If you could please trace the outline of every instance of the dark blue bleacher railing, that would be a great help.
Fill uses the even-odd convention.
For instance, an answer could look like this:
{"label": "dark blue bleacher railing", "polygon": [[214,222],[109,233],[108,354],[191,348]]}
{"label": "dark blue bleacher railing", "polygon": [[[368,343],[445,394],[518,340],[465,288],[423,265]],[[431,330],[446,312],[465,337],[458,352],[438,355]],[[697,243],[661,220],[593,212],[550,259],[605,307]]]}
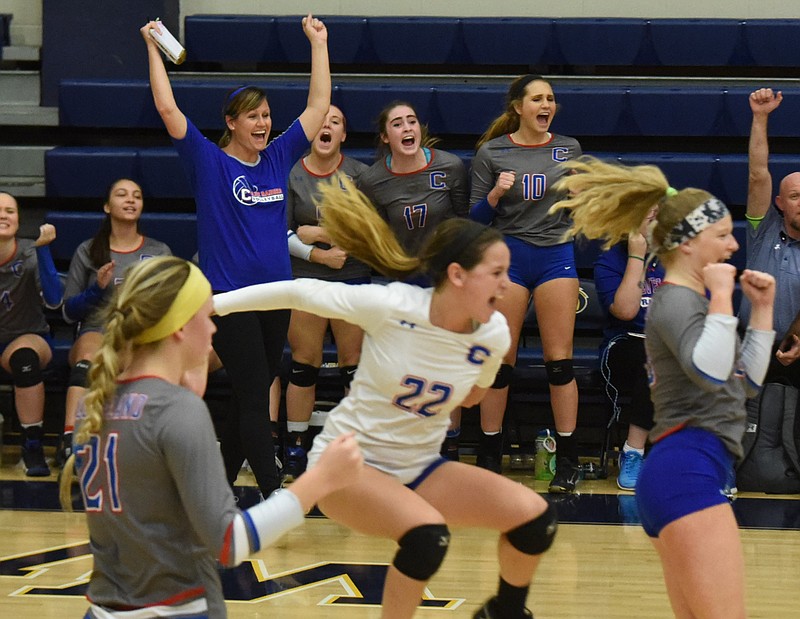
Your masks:
{"label": "dark blue bleacher railing", "polygon": [[[471,18],[333,16],[325,18],[330,35],[330,56],[332,64],[437,65],[502,65],[679,66],[712,67],[735,66],[794,67],[800,54],[800,44],[795,36],[800,20],[665,19],[565,18]],[[301,16],[215,15],[190,15],[185,18],[185,39],[189,62],[293,64],[308,63],[309,52],[300,27]]]}

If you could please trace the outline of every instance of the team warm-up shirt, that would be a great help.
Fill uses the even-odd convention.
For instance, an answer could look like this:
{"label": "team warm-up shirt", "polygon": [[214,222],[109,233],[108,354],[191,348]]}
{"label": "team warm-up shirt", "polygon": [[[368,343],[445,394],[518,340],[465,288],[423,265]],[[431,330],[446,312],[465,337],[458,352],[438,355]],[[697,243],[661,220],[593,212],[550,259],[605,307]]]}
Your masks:
{"label": "team warm-up shirt", "polygon": [[467,397],[473,386],[490,387],[511,343],[506,319],[498,312],[494,312],[488,323],[479,325],[473,333],[456,333],[432,325],[429,318],[433,289],[394,282],[386,286],[374,284],[358,286],[307,279],[252,287],[214,297],[215,310],[221,315],[236,311],[260,309],[294,308],[329,318],[338,318],[360,326],[365,332],[360,363],[348,395],[329,414],[323,430],[315,440],[310,459],[311,465],[330,441],[344,432],[354,431],[366,462],[379,470],[395,475],[404,483],[412,482],[430,463],[436,460],[449,423],[449,413]]}
{"label": "team warm-up shirt", "polygon": [[609,311],[627,269],[628,257],[628,245],[626,241],[615,245],[607,251],[603,252],[594,263],[594,279],[599,300],[607,316],[607,324],[604,328],[604,345],[613,337],[626,333],[644,333],[645,323],[645,317],[652,300],[653,293],[663,282],[665,271],[660,261],[654,258],[647,263],[643,281],[641,283],[642,293],[639,312],[632,320],[626,321],[617,318]]}
{"label": "team warm-up shirt", "polygon": [[187,133],[183,140],[173,140],[193,190],[197,211],[199,265],[215,291],[226,291],[257,283],[290,279],[292,275],[286,233],[286,200],[289,171],[307,148],[309,144],[299,120],[295,120],[285,132],[270,142],[256,163],[248,164],[230,156],[202,135],[187,118]]}
{"label": "team warm-up shirt", "polygon": [[168,256],[173,254],[170,249],[165,243],[144,236],[141,245],[134,250],[127,252],[110,251],[110,259],[115,263],[112,281],[95,303],[90,307],[91,311],[86,313],[70,311],[74,306],[70,302],[70,298],[80,294],[97,283],[97,268],[91,263],[90,254],[91,239],[82,242],[78,247],[71,261],[64,292],[65,306],[65,313],[70,320],[82,322],[81,328],[100,328],[99,317],[94,313],[113,293],[114,288],[123,282],[126,269],[135,263],[156,256]]}
{"label": "team warm-up shirt", "polygon": [[[646,322],[646,345],[651,396],[655,409],[654,426],[650,433],[651,440],[655,441],[667,433],[682,426],[699,427],[716,434],[738,460],[742,455],[741,441],[745,430],[745,397],[755,395],[756,391],[747,385],[741,358],[741,344],[736,336],[736,351],[733,369],[724,384],[715,383],[696,368],[693,362],[694,349],[703,331],[709,303],[705,296],[683,286],[666,284],[656,289]],[[719,346],[728,345],[718,341]]]}
{"label": "team warm-up shirt", "polygon": [[37,255],[34,240],[18,238],[16,242],[16,250],[9,260],[0,265],[0,344],[6,344],[22,334],[29,333],[44,335],[50,331],[44,315]]}
{"label": "team warm-up shirt", "polygon": [[568,215],[564,209],[553,215],[548,214],[549,207],[565,197],[553,191],[552,186],[564,173],[561,164],[582,155],[580,144],[574,138],[553,134],[550,140],[543,145],[530,146],[517,144],[507,135],[500,136],[487,142],[480,147],[472,163],[472,185],[470,199],[470,206],[486,198],[502,171],[515,171],[515,182],[506,194],[499,200],[492,225],[504,234],[515,237],[532,244],[546,246],[562,243],[570,224]]}
{"label": "team warm-up shirt", "polygon": [[[190,391],[157,378],[146,377],[119,385],[114,404],[106,410],[103,431],[76,449],[76,464],[87,515],[94,566],[88,592],[89,600],[98,605],[139,607],[159,604],[176,605],[206,596],[212,617],[224,617],[224,602],[215,562],[225,542],[225,534],[237,511],[233,495],[227,482],[210,415],[203,401]],[[86,416],[81,404],[79,418]]]}
{"label": "team warm-up shirt", "polygon": [[403,247],[411,255],[416,255],[423,242],[442,221],[449,218],[467,215],[467,174],[461,159],[451,153],[435,149],[425,149],[430,156],[427,166],[415,172],[400,174],[392,172],[385,157],[378,161],[360,175],[358,187],[371,200],[380,214],[385,219]]}
{"label": "team warm-up shirt", "polygon": [[[293,167],[289,176],[289,190],[287,206],[288,229],[296,231],[299,226],[306,225],[319,226],[319,213],[316,203],[318,196],[318,188],[321,183],[330,183],[335,174],[317,175],[308,170],[302,158]],[[350,256],[341,269],[333,269],[323,264],[315,263],[293,256],[291,260],[293,276],[297,278],[306,277],[337,281],[342,281],[370,277],[370,267]],[[335,172],[346,176],[355,182],[359,176],[368,166],[350,157],[342,156],[341,162]],[[315,245],[321,249],[329,249],[331,246],[322,242]]]}

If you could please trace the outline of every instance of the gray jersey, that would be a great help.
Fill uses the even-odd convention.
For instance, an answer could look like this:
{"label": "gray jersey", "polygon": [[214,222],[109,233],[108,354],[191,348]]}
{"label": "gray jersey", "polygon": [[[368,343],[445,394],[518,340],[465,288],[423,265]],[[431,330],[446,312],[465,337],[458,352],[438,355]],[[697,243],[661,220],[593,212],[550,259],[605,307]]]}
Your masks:
{"label": "gray jersey", "polygon": [[359,187],[371,200],[381,215],[385,219],[403,247],[409,254],[416,255],[423,242],[443,220],[454,217],[464,217],[468,214],[467,201],[467,176],[462,160],[455,155],[436,149],[429,149],[430,157],[428,164],[420,170],[412,173],[398,174],[392,172],[387,165],[385,157],[378,161],[362,174],[359,180]]}
{"label": "gray jersey", "polygon": [[[319,215],[315,200],[318,196],[317,190],[320,183],[328,183],[333,175],[317,175],[307,170],[302,159],[295,164],[290,172],[287,206],[287,219],[289,229],[296,231],[300,225],[319,226]],[[354,258],[348,258],[341,269],[333,269],[323,264],[315,263],[292,256],[291,258],[293,277],[297,278],[304,277],[335,281],[343,281],[370,277],[370,270],[368,266]],[[344,155],[336,171],[356,182],[359,176],[369,166]],[[331,246],[322,242],[315,245],[321,249],[329,249]]]}
{"label": "gray jersey", "polygon": [[44,315],[36,251],[34,240],[18,238],[16,250],[11,259],[0,265],[0,337],[0,344],[6,344],[22,334],[33,333],[44,335],[50,331]]}
{"label": "gray jersey", "polygon": [[[237,511],[233,495],[227,482],[210,415],[202,399],[185,389],[157,378],[146,377],[119,385],[114,405],[106,411],[104,430],[76,449],[77,467],[87,516],[94,567],[88,591],[90,601],[99,605],[137,607],[160,604],[173,605],[204,597],[208,600],[211,617],[225,617],[224,602],[215,562],[224,550],[226,532]],[[78,417],[85,416],[81,405]]]}
{"label": "gray jersey", "polygon": [[[663,285],[655,291],[647,317],[645,330],[652,399],[655,407],[654,426],[649,435],[653,441],[682,426],[703,428],[718,436],[737,459],[742,457],[741,441],[745,430],[745,395],[744,372],[734,370],[723,385],[713,382],[696,368],[693,362],[693,351],[703,331],[709,303],[705,297],[685,287],[676,285]],[[735,369],[739,370],[741,345],[737,337]]]}
{"label": "gray jersey", "polygon": [[[79,294],[97,282],[97,269],[93,266],[89,254],[89,249],[92,242],[90,238],[79,245],[71,261],[64,293],[65,306],[69,304],[69,298]],[[105,289],[104,300],[109,299],[114,287],[122,283],[125,270],[131,265],[139,261],[155,256],[167,256],[172,255],[170,248],[164,243],[148,237],[143,237],[142,244],[135,250],[128,252],[122,252],[110,251],[110,257],[115,263],[112,284]],[[93,316],[69,316],[82,321],[82,328],[98,328],[102,327]]]}
{"label": "gray jersey", "polygon": [[554,215],[548,215],[549,208],[565,196],[553,192],[552,185],[565,174],[560,164],[582,155],[581,145],[574,138],[553,134],[550,140],[543,145],[530,146],[517,144],[507,135],[500,136],[483,144],[477,152],[472,164],[472,182],[470,206],[483,200],[493,188],[500,173],[504,171],[515,171],[515,183],[500,200],[497,206],[492,226],[505,234],[539,246],[549,246],[562,243],[570,224],[568,214],[563,209]]}

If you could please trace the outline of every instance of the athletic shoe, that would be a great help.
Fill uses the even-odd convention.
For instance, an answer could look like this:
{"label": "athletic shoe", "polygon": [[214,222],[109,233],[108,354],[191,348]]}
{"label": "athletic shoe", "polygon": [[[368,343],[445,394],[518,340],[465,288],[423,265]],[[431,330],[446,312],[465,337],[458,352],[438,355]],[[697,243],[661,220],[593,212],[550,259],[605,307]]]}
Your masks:
{"label": "athletic shoe", "polygon": [[457,462],[460,458],[459,453],[459,437],[446,437],[442,445],[440,452],[441,456],[448,460]]}
{"label": "athletic shoe", "polygon": [[307,465],[307,455],[306,450],[299,446],[287,446],[285,450],[285,454],[286,464],[285,469],[286,479],[290,478],[296,480],[301,474],[305,472]]}
{"label": "athletic shoe", "polygon": [[643,464],[644,457],[634,450],[621,452],[619,456],[619,474],[617,478],[617,484],[620,489],[630,491],[635,491],[635,487]]}
{"label": "athletic shoe", "polygon": [[578,462],[574,462],[566,457],[558,457],[556,463],[556,469],[554,477],[549,486],[549,493],[573,493],[581,476],[581,468]]}
{"label": "athletic shoe", "polygon": [[[473,619],[507,619],[505,615],[500,614],[496,607],[497,604],[495,596],[486,602],[473,616]],[[525,608],[519,618],[520,619],[533,619],[533,615],[529,609]]]}
{"label": "athletic shoe", "polygon": [[275,463],[279,479],[283,477],[284,473],[284,465],[282,459],[282,453],[281,447],[277,438],[273,436],[274,446],[274,453]]}
{"label": "athletic shoe", "polygon": [[62,469],[67,460],[72,455],[73,449],[73,432],[69,432],[61,435],[58,446],[56,450],[55,463],[60,468]]}
{"label": "athletic shoe", "polygon": [[722,492],[731,502],[736,499],[738,493],[738,489],[736,486],[736,474],[735,469],[732,467],[727,471],[726,482]]}
{"label": "athletic shoe", "polygon": [[25,438],[22,445],[22,464],[26,476],[35,477],[45,477],[50,475],[50,470],[45,458],[41,439],[43,432],[41,427],[36,428],[29,428],[23,431]]}

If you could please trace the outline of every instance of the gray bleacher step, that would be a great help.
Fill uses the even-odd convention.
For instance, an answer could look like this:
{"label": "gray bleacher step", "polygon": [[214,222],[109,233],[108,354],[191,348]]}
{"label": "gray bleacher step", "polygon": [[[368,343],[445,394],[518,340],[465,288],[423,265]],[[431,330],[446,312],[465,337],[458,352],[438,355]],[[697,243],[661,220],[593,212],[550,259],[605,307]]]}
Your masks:
{"label": "gray bleacher step", "polygon": [[38,62],[40,59],[40,48],[35,46],[10,45],[2,47],[2,60],[5,62]]}
{"label": "gray bleacher step", "polygon": [[12,104],[0,102],[0,126],[5,125],[26,126],[58,126],[59,122],[58,107],[43,107],[36,104]]}
{"label": "gray bleacher step", "polygon": [[0,145],[0,176],[5,177],[45,177],[45,153],[50,150],[55,146],[35,145],[22,145],[16,146]]}
{"label": "gray bleacher step", "polygon": [[0,104],[19,104],[38,105],[40,101],[40,73],[36,71],[10,70],[0,71]]}
{"label": "gray bleacher step", "polygon": [[5,192],[17,197],[44,197],[46,194],[44,176],[0,176],[0,192]]}

